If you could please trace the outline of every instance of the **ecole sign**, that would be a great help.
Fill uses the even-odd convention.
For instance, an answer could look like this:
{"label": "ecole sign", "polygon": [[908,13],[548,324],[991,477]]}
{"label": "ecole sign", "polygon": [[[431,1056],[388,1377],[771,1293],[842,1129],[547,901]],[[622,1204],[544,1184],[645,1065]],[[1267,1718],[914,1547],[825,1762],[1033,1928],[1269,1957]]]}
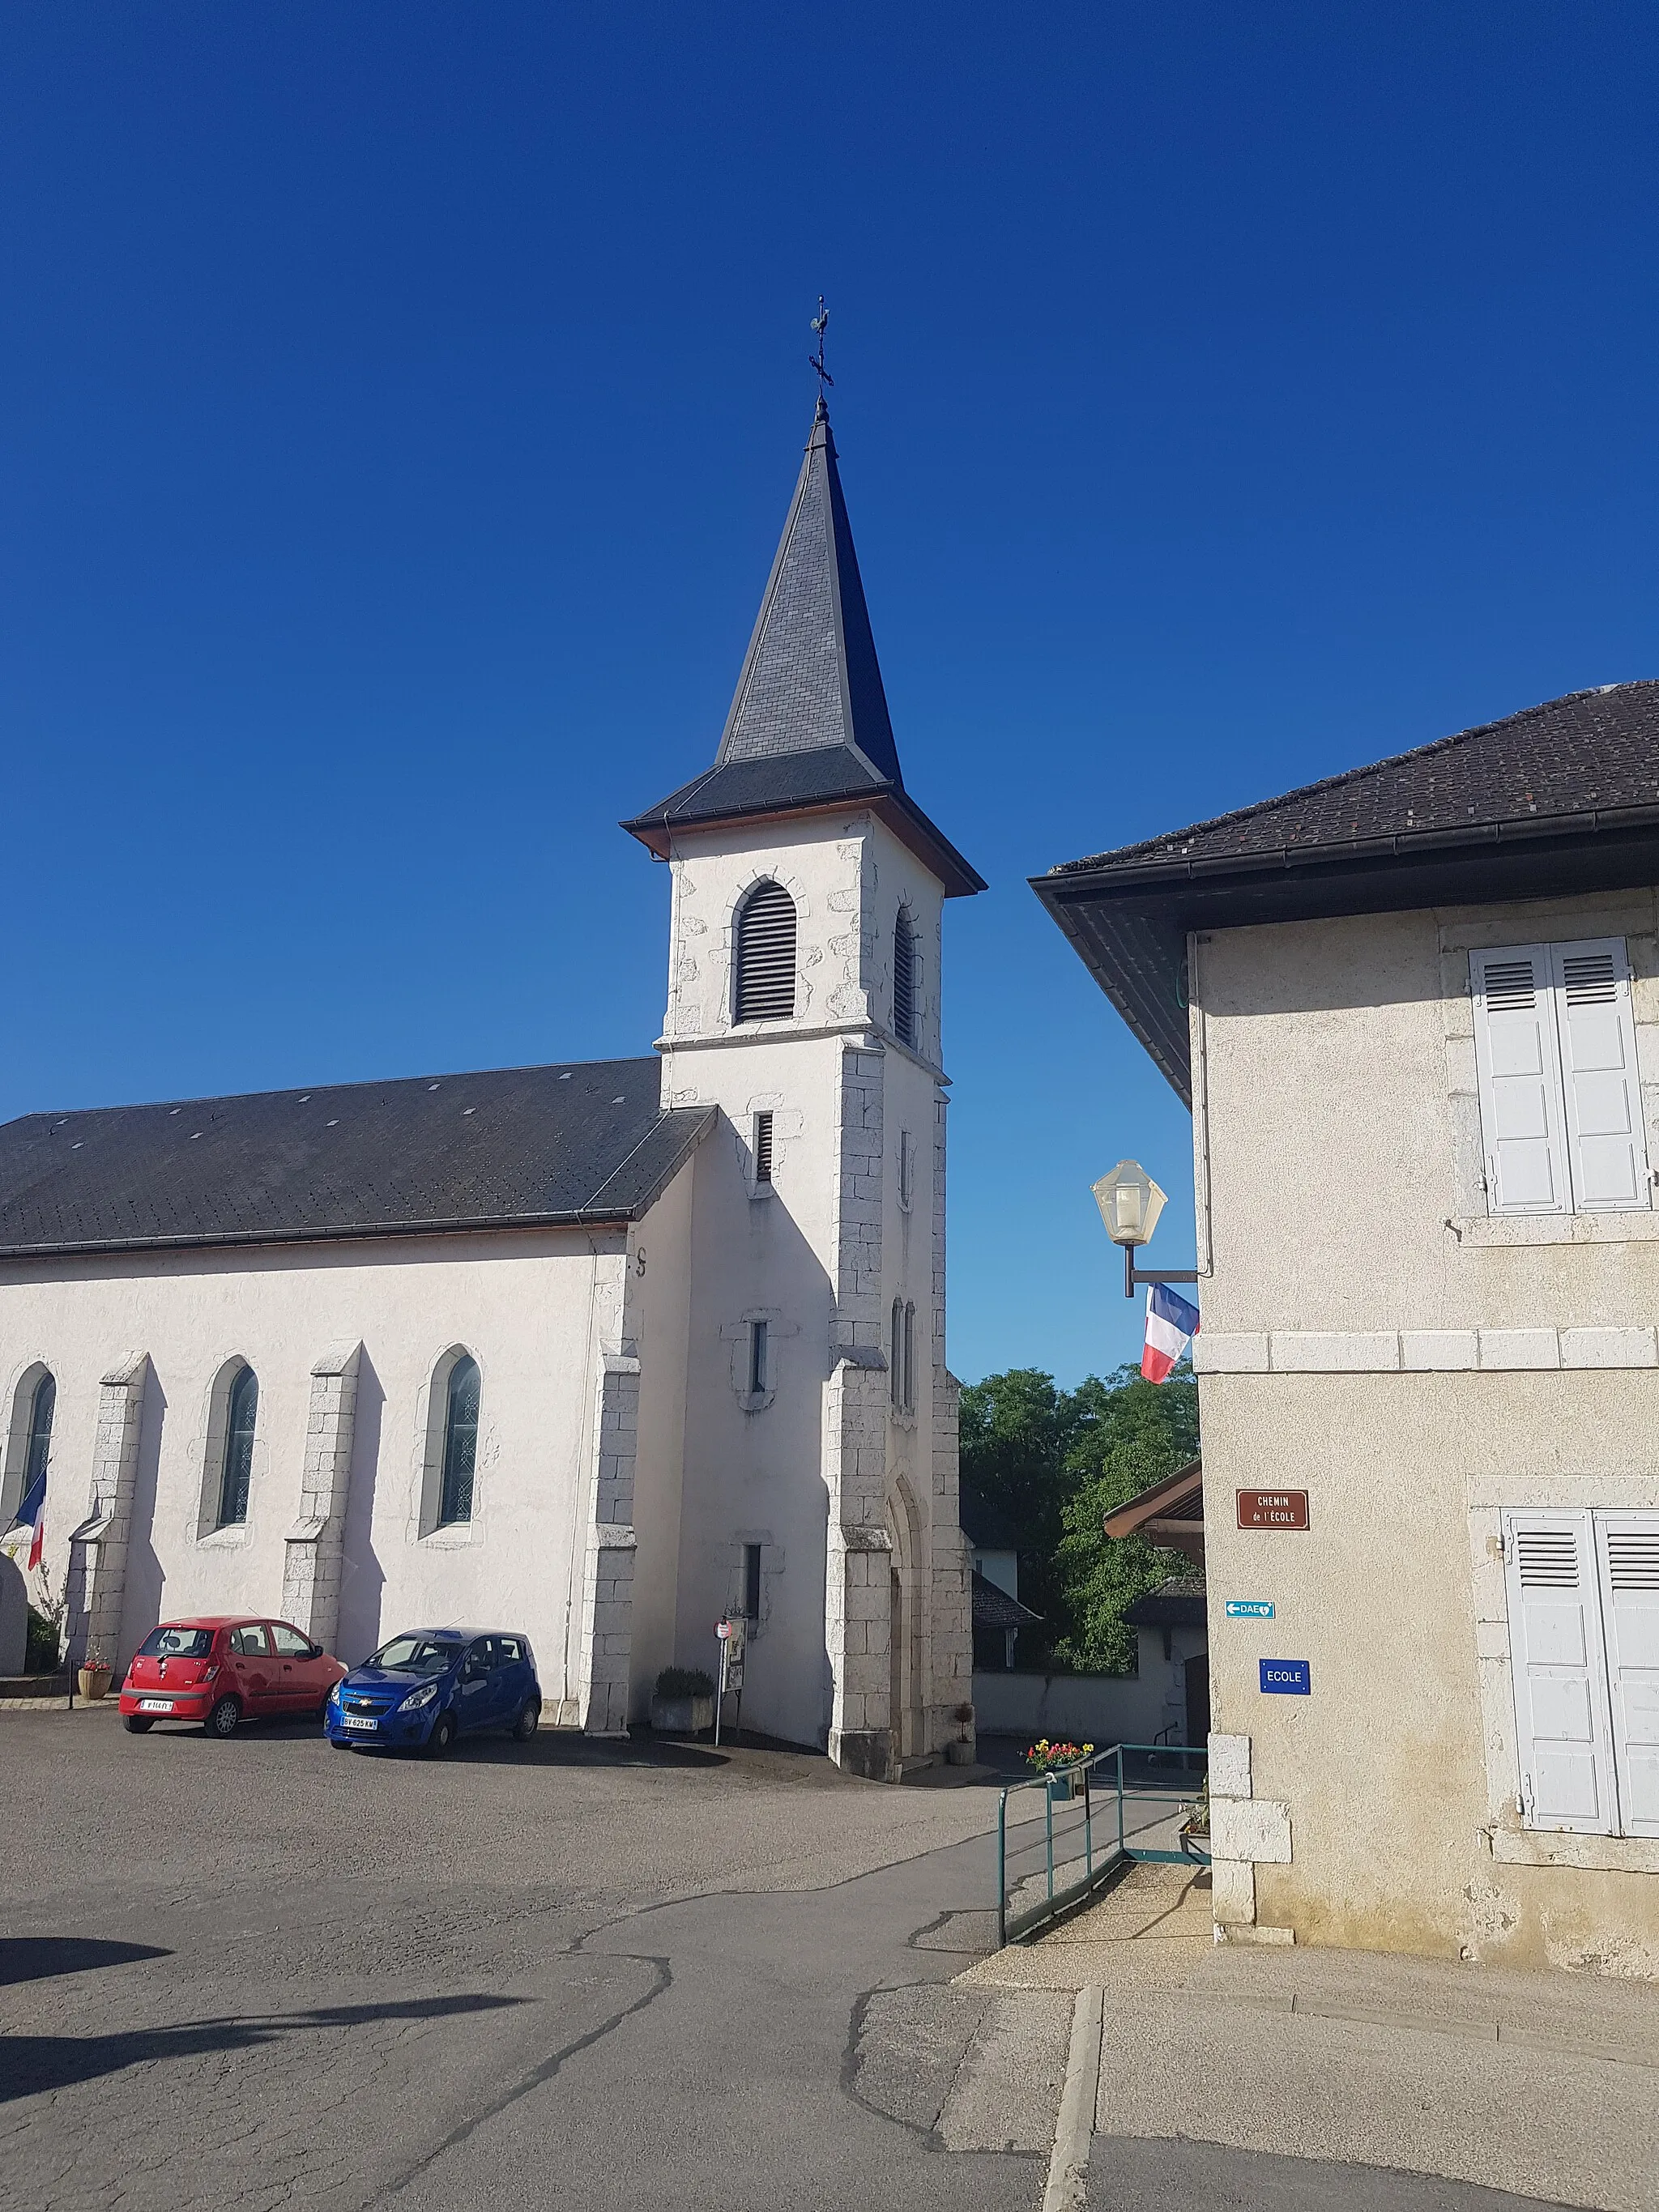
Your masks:
{"label": "ecole sign", "polygon": [[1304,1490],[1272,1490],[1241,1489],[1237,1492],[1238,1527],[1242,1529],[1274,1529],[1307,1530],[1309,1527],[1309,1493]]}

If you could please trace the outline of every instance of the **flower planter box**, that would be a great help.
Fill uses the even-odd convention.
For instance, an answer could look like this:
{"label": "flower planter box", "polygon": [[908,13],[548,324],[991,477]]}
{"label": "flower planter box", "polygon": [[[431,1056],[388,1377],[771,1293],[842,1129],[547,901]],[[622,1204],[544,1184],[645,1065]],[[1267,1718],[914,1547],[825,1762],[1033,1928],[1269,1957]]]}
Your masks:
{"label": "flower planter box", "polygon": [[112,1678],[112,1670],[106,1667],[82,1667],[78,1670],[77,1681],[79,1694],[84,1700],[95,1701],[103,1698],[107,1692]]}
{"label": "flower planter box", "polygon": [[944,1749],[946,1763],[953,1765],[966,1766],[975,1764],[975,1753],[974,1745],[966,1740],[954,1739],[946,1741]]}
{"label": "flower planter box", "polygon": [[653,1730],[659,1734],[672,1735],[697,1735],[714,1728],[714,1700],[711,1695],[667,1699],[652,1696],[648,1712]]}

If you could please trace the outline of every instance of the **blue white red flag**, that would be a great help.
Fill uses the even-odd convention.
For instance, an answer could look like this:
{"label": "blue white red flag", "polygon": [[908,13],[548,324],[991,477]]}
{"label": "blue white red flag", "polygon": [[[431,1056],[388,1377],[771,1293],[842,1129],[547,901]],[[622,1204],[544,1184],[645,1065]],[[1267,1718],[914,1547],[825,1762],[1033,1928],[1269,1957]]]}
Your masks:
{"label": "blue white red flag", "polygon": [[43,1548],[46,1475],[44,1469],[21,1501],[16,1518],[0,1541],[0,1548],[15,1559],[27,1543],[27,1568],[32,1571],[40,1564]]}
{"label": "blue white red flag", "polygon": [[1148,1381],[1162,1382],[1185,1353],[1192,1337],[1199,1332],[1200,1316],[1197,1306],[1161,1283],[1149,1287],[1141,1374]]}

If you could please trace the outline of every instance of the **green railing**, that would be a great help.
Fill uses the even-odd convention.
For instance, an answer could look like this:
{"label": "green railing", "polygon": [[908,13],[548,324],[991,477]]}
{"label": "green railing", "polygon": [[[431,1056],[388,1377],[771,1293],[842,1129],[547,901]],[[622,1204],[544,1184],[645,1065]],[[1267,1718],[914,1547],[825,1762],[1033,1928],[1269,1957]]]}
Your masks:
{"label": "green railing", "polygon": [[[1208,1863],[1207,1835],[1194,1836],[1186,1826],[1206,1773],[1207,1754],[1202,1747],[1120,1744],[1095,1753],[1058,1774],[1041,1775],[1003,1785],[998,1813],[999,1942],[1004,1945],[1055,1919],[1110,1881],[1127,1862]],[[1176,1767],[1179,1787],[1168,1775]]]}

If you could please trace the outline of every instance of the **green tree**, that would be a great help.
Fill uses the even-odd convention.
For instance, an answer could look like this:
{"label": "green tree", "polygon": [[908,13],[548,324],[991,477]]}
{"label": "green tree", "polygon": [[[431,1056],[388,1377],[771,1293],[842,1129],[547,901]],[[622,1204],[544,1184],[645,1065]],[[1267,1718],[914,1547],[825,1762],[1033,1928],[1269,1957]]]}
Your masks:
{"label": "green tree", "polygon": [[1141,1539],[1109,1540],[1101,1526],[1105,1514],[1196,1455],[1198,1447],[1197,1385],[1184,1363],[1160,1386],[1146,1382],[1134,1366],[1123,1366],[1104,1379],[1089,1376],[1073,1393],[1060,1390],[1052,1376],[1036,1370],[1014,1370],[963,1388],[961,1406],[962,1481],[1000,1509],[1014,1525],[1021,1553],[1020,1597],[1043,1616],[1044,1628],[1028,1632],[1022,1648],[1032,1660],[1039,1636],[1053,1664],[1083,1671],[1127,1672],[1135,1662],[1135,1633],[1123,1624],[1122,1613],[1167,1576],[1189,1570],[1180,1555],[1159,1550]]}
{"label": "green tree", "polygon": [[1135,1663],[1135,1635],[1121,1616],[1136,1600],[1171,1575],[1192,1571],[1181,1554],[1159,1549],[1139,1536],[1116,1540],[1104,1534],[1104,1516],[1197,1455],[1200,1446],[1196,1379],[1183,1362],[1162,1385],[1146,1382],[1132,1365],[1121,1368],[1104,1381],[1090,1376],[1073,1396],[1073,1428],[1066,1458],[1062,1528],[1053,1566],[1063,1628],[1053,1643],[1055,1659],[1082,1672],[1127,1672]]}
{"label": "green tree", "polygon": [[960,1406],[961,1473],[963,1483],[1007,1516],[1016,1530],[1021,1558],[1021,1600],[1045,1617],[1046,1631],[1029,1630],[1028,1638],[1053,1639],[1058,1589],[1054,1571],[1066,1492],[1066,1462],[1074,1428],[1071,1395],[1059,1390],[1053,1376],[1035,1370],[1014,1370],[963,1388]]}

